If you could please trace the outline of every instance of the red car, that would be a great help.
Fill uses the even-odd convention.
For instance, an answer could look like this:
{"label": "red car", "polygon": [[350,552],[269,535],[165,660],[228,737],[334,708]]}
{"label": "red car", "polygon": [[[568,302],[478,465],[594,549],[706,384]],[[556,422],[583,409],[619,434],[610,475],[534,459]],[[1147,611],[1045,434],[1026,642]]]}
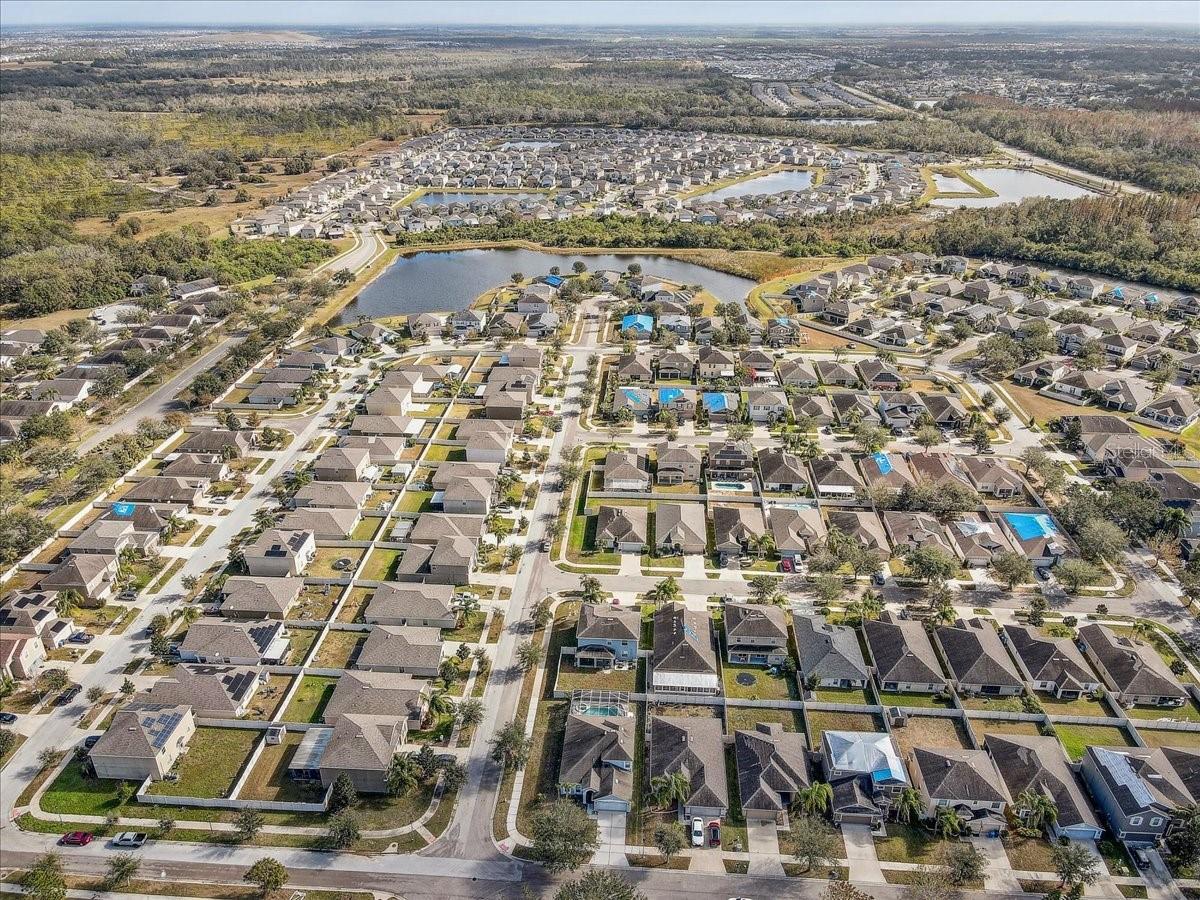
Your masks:
{"label": "red car", "polygon": [[794,568],[793,561],[789,558],[785,558],[780,561],[781,569],[785,572],[793,572]]}
{"label": "red car", "polygon": [[88,832],[74,831],[63,835],[58,842],[60,845],[73,846],[83,846],[88,844],[93,840],[94,835]]}

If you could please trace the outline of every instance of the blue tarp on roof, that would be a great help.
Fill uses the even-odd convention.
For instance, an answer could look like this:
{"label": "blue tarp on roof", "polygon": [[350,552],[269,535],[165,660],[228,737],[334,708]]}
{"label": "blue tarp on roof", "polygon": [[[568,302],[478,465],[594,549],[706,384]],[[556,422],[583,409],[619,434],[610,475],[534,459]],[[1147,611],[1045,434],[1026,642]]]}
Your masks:
{"label": "blue tarp on roof", "polygon": [[706,409],[710,412],[722,412],[728,409],[728,397],[723,393],[706,393],[703,394],[703,402]]}
{"label": "blue tarp on roof", "polygon": [[628,314],[622,320],[621,331],[632,329],[645,332],[649,332],[653,330],[654,321],[652,316],[644,314]]}
{"label": "blue tarp on roof", "polygon": [[556,288],[561,286],[564,282],[564,278],[558,275],[547,275],[544,280],[546,284]]}
{"label": "blue tarp on roof", "polygon": [[889,456],[883,452],[877,452],[872,454],[872,458],[877,466],[881,475],[886,475],[892,471],[892,465]]}
{"label": "blue tarp on roof", "polygon": [[1115,299],[1124,300],[1124,291],[1122,287],[1116,287],[1112,290],[1112,294]]}
{"label": "blue tarp on roof", "polygon": [[118,503],[114,503],[111,509],[114,516],[122,518],[127,518],[133,516],[136,508],[136,504],[129,502],[122,502]]}
{"label": "blue tarp on roof", "polygon": [[667,388],[660,388],[658,394],[659,404],[666,405],[671,403],[683,396],[683,389],[672,387]]}

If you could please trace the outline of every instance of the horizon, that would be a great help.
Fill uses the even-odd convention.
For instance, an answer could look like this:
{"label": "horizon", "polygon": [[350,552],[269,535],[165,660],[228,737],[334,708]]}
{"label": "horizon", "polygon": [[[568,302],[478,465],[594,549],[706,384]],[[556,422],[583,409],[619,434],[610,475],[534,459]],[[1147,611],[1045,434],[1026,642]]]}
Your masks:
{"label": "horizon", "polygon": [[516,0],[503,6],[471,0],[448,0],[431,9],[428,4],[401,0],[385,3],[350,2],[333,5],[303,0],[296,2],[269,0],[250,6],[236,0],[198,0],[194,2],[119,0],[101,5],[81,0],[0,0],[0,30],[51,28],[102,29],[120,27],[143,29],[191,28],[215,31],[235,29],[344,29],[497,28],[524,29],[542,27],[581,29],[663,28],[747,30],[761,28],[816,30],[831,28],[881,28],[881,22],[896,21],[883,29],[914,27],[952,30],[967,27],[1066,27],[1100,29],[1123,26],[1193,29],[1200,35],[1200,0],[1151,0],[1133,5],[1119,0],[1096,0],[1090,3],[986,0],[966,5],[949,0],[867,0],[852,2],[778,4],[761,0],[734,3],[723,0],[697,0],[686,4],[687,22],[678,22],[675,12],[684,8],[682,3],[647,4],[625,0],[563,4],[546,0]]}

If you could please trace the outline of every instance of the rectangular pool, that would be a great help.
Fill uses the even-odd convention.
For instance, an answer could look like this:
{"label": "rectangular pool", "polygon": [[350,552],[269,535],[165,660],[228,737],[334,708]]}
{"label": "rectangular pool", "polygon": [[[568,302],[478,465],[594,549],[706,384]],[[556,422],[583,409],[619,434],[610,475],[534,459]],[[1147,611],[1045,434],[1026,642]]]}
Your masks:
{"label": "rectangular pool", "polygon": [[1049,515],[1042,513],[1033,514],[1029,513],[1004,513],[1004,517],[1018,537],[1022,540],[1027,540],[1039,537],[1052,537],[1059,533],[1058,529]]}

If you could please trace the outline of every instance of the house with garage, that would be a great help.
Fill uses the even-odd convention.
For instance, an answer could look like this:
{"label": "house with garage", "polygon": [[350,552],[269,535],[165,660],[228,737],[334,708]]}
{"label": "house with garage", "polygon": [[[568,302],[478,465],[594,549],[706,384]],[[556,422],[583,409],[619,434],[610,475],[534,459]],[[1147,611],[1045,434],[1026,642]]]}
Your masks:
{"label": "house with garage", "polygon": [[126,781],[138,786],[146,780],[161,781],[173,768],[180,757],[185,753],[196,728],[191,705],[162,705],[140,701],[131,703],[114,712],[111,723],[88,753],[96,778]]}
{"label": "house with garage", "polygon": [[317,728],[308,730],[288,765],[289,776],[300,780],[305,775],[315,775],[323,787],[329,787],[344,773],[359,793],[380,794],[388,792],[388,773],[395,755],[403,741],[407,730],[404,718],[393,714],[346,714],[338,717],[332,728]]}
{"label": "house with garage", "polygon": [[808,766],[807,742],[803,733],[787,731],[778,722],[756,723],[753,729],[739,729],[734,732],[734,753],[742,812],[751,821],[770,821],[782,826],[797,796],[811,783]]}
{"label": "house with garage", "polygon": [[839,500],[851,500],[865,491],[865,485],[857,472],[852,459],[848,454],[829,453],[809,461],[812,474],[812,483],[819,498]]}
{"label": "house with garage", "polygon": [[1057,738],[1051,736],[989,733],[984,729],[984,746],[996,765],[1011,798],[1015,798],[1026,791],[1051,799],[1057,810],[1057,817],[1045,824],[1052,839],[1095,840],[1102,836],[1103,829],[1097,820],[1078,780],[1069,763]]}
{"label": "house with garage", "polygon": [[1145,848],[1157,846],[1181,817],[1180,812],[1197,803],[1198,799],[1190,792],[1161,748],[1149,747],[1109,747],[1087,746],[1080,767],[1080,771],[1112,834],[1128,847]]}
{"label": "house with garage", "polygon": [[818,360],[815,364],[815,370],[822,385],[851,388],[859,386],[859,375],[853,367],[842,363],[830,360]]}
{"label": "house with garage", "polygon": [[962,560],[964,565],[970,568],[983,568],[989,566],[996,557],[1004,553],[1013,552],[1014,548],[1003,530],[994,522],[989,520],[982,514],[974,512],[960,513],[946,528],[957,556]]}
{"label": "house with garage", "polygon": [[711,441],[708,446],[707,461],[708,475],[709,481],[752,482],[754,473],[754,447],[747,441],[726,441]]}
{"label": "house with garage", "polygon": [[574,658],[575,666],[582,668],[628,668],[636,665],[641,627],[640,612],[635,608],[583,603],[576,624],[576,652]]}
{"label": "house with garage", "polygon": [[742,419],[739,393],[733,392],[713,392],[707,391],[700,394],[700,404],[708,418],[709,422],[714,425],[736,423]]}
{"label": "house with garage", "polygon": [[794,566],[820,549],[828,532],[817,505],[789,505],[769,506],[769,522],[777,553],[782,559],[790,561]]}
{"label": "house with garage", "polygon": [[665,441],[656,445],[655,450],[656,467],[655,478],[656,483],[662,485],[674,485],[686,483],[698,483],[701,478],[703,459],[702,451],[698,448],[687,445],[670,443]]}
{"label": "house with garage", "polygon": [[278,665],[288,658],[290,650],[290,637],[284,623],[278,620],[244,621],[228,621],[218,618],[206,617],[195,620],[189,627],[179,647],[179,657],[182,662],[213,664],[227,664],[247,666]]}
{"label": "house with garage", "polygon": [[862,654],[855,628],[831,624],[821,616],[793,613],[792,626],[798,655],[797,676],[801,684],[810,690],[819,687],[842,688],[864,688],[870,679],[870,670]]}
{"label": "house with garage", "polygon": [[929,635],[921,622],[906,618],[900,618],[889,611],[884,611],[877,620],[866,620],[862,626],[877,687],[884,692],[919,693],[938,693],[946,691],[948,686]]}
{"label": "house with garage", "polygon": [[363,621],[372,625],[389,625],[452,629],[458,626],[459,616],[454,604],[454,587],[447,584],[416,584],[383,582],[371,595],[363,615]]}
{"label": "house with garage", "polygon": [[628,812],[632,809],[635,718],[631,715],[598,716],[569,713],[565,724],[559,766],[558,784],[560,795],[577,799],[589,813],[608,812]]}
{"label": "house with garage", "polygon": [[856,365],[856,370],[864,387],[871,390],[895,392],[900,391],[906,383],[904,378],[895,367],[879,359],[870,358],[861,360]]}
{"label": "house with garage", "polygon": [[1002,460],[985,456],[963,455],[958,459],[972,487],[980,494],[998,499],[1010,499],[1024,496],[1023,480]]}
{"label": "house with garage", "polygon": [[333,724],[343,715],[381,715],[398,717],[406,735],[409,730],[419,729],[425,721],[432,692],[432,682],[406,674],[347,670],[338,679],[333,692],[323,710],[322,719],[326,724]]}
{"label": "house with garage", "polygon": [[303,579],[286,577],[254,576],[230,576],[221,587],[222,597],[219,613],[225,617],[257,620],[264,619],[286,620],[289,609],[299,600],[303,587]]}
{"label": "house with garage", "polygon": [[1106,625],[1091,623],[1078,628],[1078,639],[1080,647],[1103,679],[1109,695],[1125,706],[1138,706],[1180,707],[1187,702],[1188,694],[1154,647],[1148,643],[1130,635],[1117,634]]}
{"label": "house with garage", "polygon": [[678,814],[684,819],[698,817],[705,821],[720,820],[727,814],[729,803],[726,776],[723,726],[720,718],[672,717],[653,715],[651,719],[647,752],[649,779],[682,772],[688,781],[687,797],[678,804]]}
{"label": "house with garage", "polygon": [[937,518],[926,512],[909,512],[901,510],[885,510],[882,514],[883,525],[892,547],[894,556],[904,556],[908,553],[926,547],[931,547],[941,551],[950,556],[955,555],[945,530]]}
{"label": "house with garage", "polygon": [[880,824],[886,816],[891,800],[909,785],[909,778],[892,737],[883,733],[825,730],[821,737],[821,752],[826,782],[830,784],[833,794],[832,817],[835,824],[865,824],[874,827]]}
{"label": "house with garage", "polygon": [[611,451],[606,455],[602,470],[603,478],[603,487],[605,491],[624,491],[644,493],[650,490],[651,478],[646,457],[642,454],[632,451]]}
{"label": "house with garage", "polygon": [[934,820],[940,809],[949,808],[955,810],[965,825],[967,833],[975,836],[998,837],[1008,829],[1004,813],[1008,803],[1007,790],[995,763],[986,751],[977,749],[915,747],[908,759],[908,769],[925,805],[924,819]]}
{"label": "house with garage", "polygon": [[648,519],[648,508],[643,506],[621,506],[602,503],[599,508],[596,521],[595,542],[596,546],[602,549],[624,553],[645,553],[649,542]]}
{"label": "house with garage", "polygon": [[621,384],[632,383],[648,384],[654,382],[654,356],[649,353],[630,353],[618,357],[613,367],[616,377]]}
{"label": "house with garage", "polygon": [[650,688],[653,692],[682,695],[691,694],[717,695],[721,693],[718,663],[708,615],[702,612],[690,610],[681,603],[668,603],[656,609],[653,615],[653,647],[650,663]]}
{"label": "house with garage", "polygon": [[798,456],[785,450],[777,448],[766,448],[759,453],[758,458],[761,485],[764,491],[786,493],[809,493],[809,473],[806,465]]}
{"label": "house with garage", "polygon": [[1023,681],[990,619],[975,617],[935,628],[934,634],[958,689],[963,692],[988,696],[1019,696],[1024,690]]}
{"label": "house with garage", "polygon": [[658,555],[703,554],[707,547],[707,523],[703,505],[695,502],[667,502],[659,501],[656,508],[654,543]]}
{"label": "house with garage", "polygon": [[252,666],[180,664],[174,667],[170,675],[155,682],[145,698],[149,703],[165,706],[191,706],[194,716],[211,719],[235,719],[245,714],[257,690],[267,677],[266,673]]}
{"label": "house with garage", "polygon": [[714,504],[710,508],[714,539],[714,546],[722,566],[741,556],[759,552],[762,538],[766,533],[766,523],[761,509],[758,505],[742,504]]}
{"label": "house with garage", "polygon": [[316,553],[316,540],[312,531],[272,528],[264,531],[254,540],[243,547],[243,558],[249,575],[281,577],[302,575],[312,561]]}
{"label": "house with garage", "polygon": [[697,359],[698,373],[700,380],[731,379],[735,377],[738,363],[737,357],[731,352],[709,345],[701,348]]}
{"label": "house with garage", "polygon": [[1103,686],[1075,644],[1068,638],[1047,636],[1031,625],[1010,624],[1003,627],[1001,638],[1010,649],[1022,674],[1035,690],[1045,691],[1062,700],[1072,700],[1094,693]]}
{"label": "house with garage", "polygon": [[785,612],[777,606],[734,602],[727,602],[724,607],[723,625],[726,638],[726,655],[729,663],[737,665],[782,666],[788,656],[788,636]]}
{"label": "house with garage", "polygon": [[437,677],[443,654],[443,645],[440,629],[431,627],[388,625],[373,625],[352,662],[353,668],[362,670],[406,674],[425,677]]}
{"label": "house with garage", "polygon": [[809,363],[801,359],[781,359],[776,364],[777,379],[781,385],[805,389],[811,389],[817,387],[820,382],[815,368]]}
{"label": "house with garage", "polygon": [[692,355],[678,351],[668,351],[661,354],[657,360],[657,378],[664,381],[691,381],[695,370],[696,360]]}
{"label": "house with garage", "polygon": [[878,517],[873,511],[836,508],[829,510],[827,517],[829,531],[837,530],[843,535],[875,552],[881,562],[889,558],[891,554],[889,543],[886,533]]}

